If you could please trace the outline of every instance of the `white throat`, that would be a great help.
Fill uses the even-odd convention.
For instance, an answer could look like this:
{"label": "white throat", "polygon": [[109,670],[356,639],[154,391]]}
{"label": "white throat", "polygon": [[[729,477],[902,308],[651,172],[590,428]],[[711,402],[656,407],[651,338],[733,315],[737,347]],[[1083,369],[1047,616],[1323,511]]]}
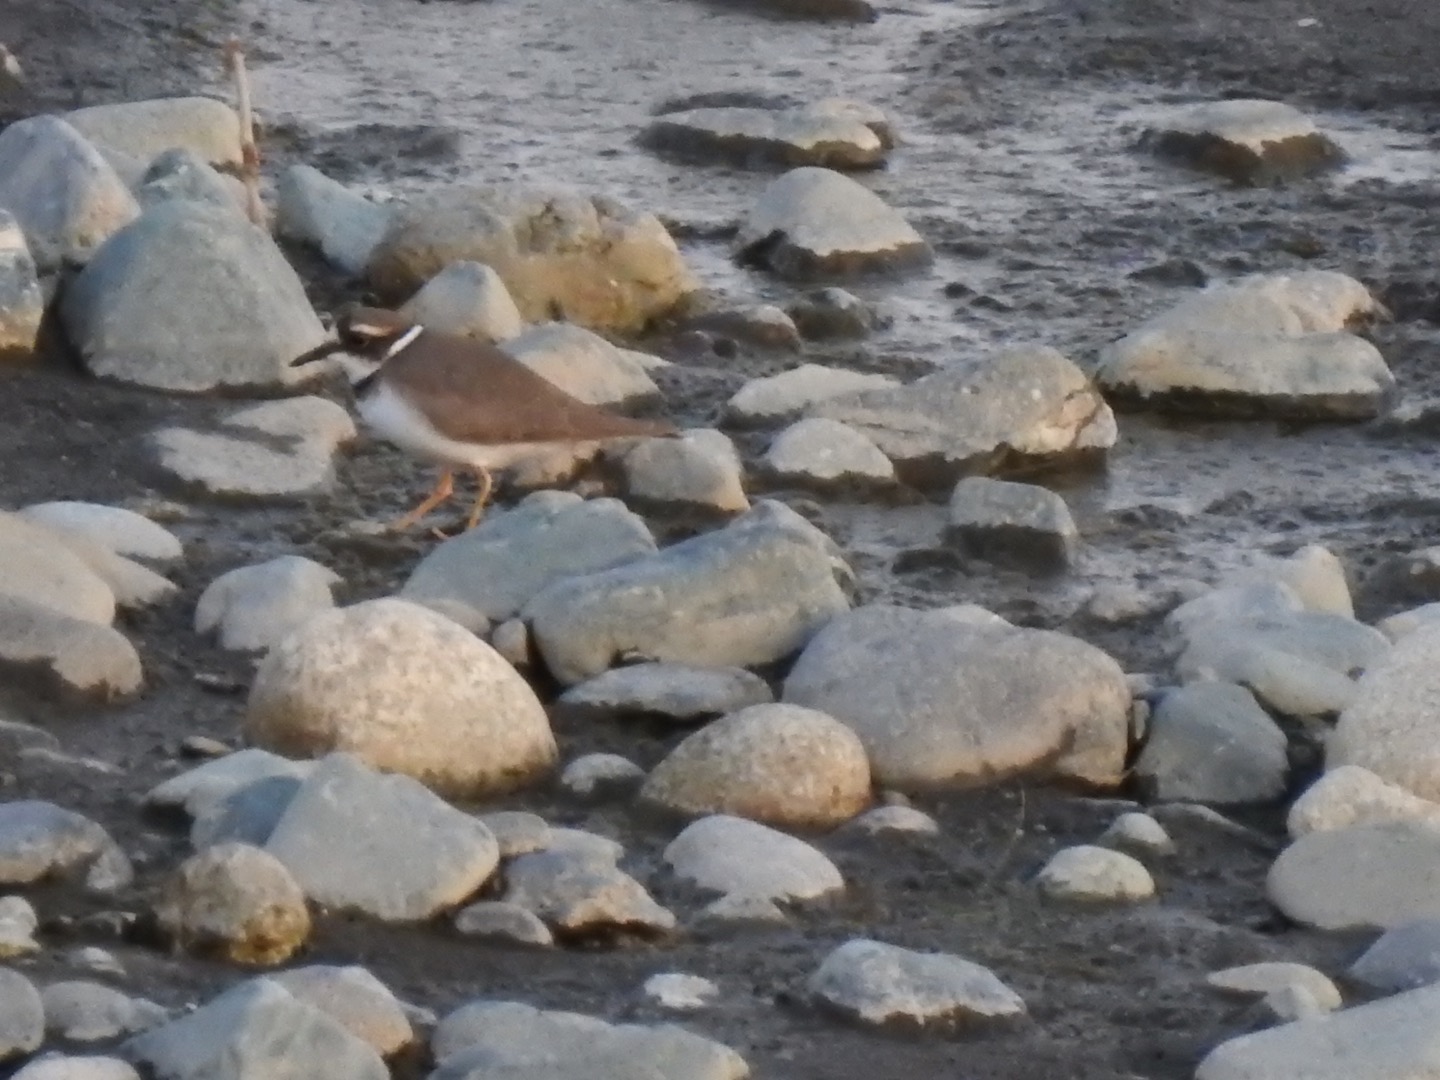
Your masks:
{"label": "white throat", "polygon": [[412,343],[423,331],[422,325],[416,325],[407,331],[392,343],[381,358],[380,363],[388,361],[397,355]]}

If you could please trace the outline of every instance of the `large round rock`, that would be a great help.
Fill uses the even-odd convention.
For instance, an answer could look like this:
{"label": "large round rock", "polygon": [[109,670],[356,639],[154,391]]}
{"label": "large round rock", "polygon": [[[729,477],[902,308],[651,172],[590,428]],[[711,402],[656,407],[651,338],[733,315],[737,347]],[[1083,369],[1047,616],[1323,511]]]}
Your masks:
{"label": "large round rock", "polygon": [[785,683],[783,700],[824,711],[854,729],[866,747],[877,783],[907,789],[978,784],[1022,773],[1051,775],[1105,788],[1121,781],[1127,747],[1130,696],[1122,670],[1108,655],[1082,641],[1054,632],[1016,628],[1000,619],[978,619],[961,609],[920,611],[875,604],[834,619],[808,644]]}
{"label": "large round rock", "polygon": [[870,771],[864,748],[854,731],[823,713],[792,705],[762,704],[743,709],[711,724],[685,739],[651,774],[642,791],[642,798],[685,814],[733,814],[783,827],[833,826],[848,820],[865,807],[870,797]]}
{"label": "large round rock", "polygon": [[351,752],[375,768],[409,775],[451,797],[477,797],[512,790],[551,768],[558,752],[544,711],[531,688],[498,653],[454,622],[410,602],[386,598],[318,615],[278,643],[260,666],[249,700],[246,729],[254,743],[291,756],[317,756],[337,749]]}

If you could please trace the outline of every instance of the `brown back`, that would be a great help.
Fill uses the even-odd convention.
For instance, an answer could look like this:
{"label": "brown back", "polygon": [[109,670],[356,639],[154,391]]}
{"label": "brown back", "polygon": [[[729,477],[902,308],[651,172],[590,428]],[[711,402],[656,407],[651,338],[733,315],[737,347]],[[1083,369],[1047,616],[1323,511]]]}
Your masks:
{"label": "brown back", "polygon": [[677,435],[677,430],[666,421],[637,419],[611,413],[573,398],[492,344],[426,330],[406,348],[384,364],[379,374],[426,414],[440,434],[455,441],[495,444]]}

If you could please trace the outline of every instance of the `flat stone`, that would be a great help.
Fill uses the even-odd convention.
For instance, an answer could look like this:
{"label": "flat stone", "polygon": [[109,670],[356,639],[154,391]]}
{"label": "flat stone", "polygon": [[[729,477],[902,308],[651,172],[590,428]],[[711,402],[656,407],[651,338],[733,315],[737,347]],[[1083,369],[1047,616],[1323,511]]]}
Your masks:
{"label": "flat stone", "polygon": [[1119,784],[1128,751],[1130,692],[1119,666],[1107,655],[1077,639],[1053,632],[1015,628],[987,612],[981,621],[948,610],[920,611],[885,605],[869,605],[833,620],[809,643],[786,679],[782,700],[822,711],[854,729],[866,748],[876,783],[902,790],[992,782],[1013,775],[1057,775],[1104,787]]}
{"label": "flat stone", "polygon": [[1263,997],[1288,987],[1303,989],[1324,1013],[1340,1008],[1342,1001],[1340,992],[1329,978],[1314,968],[1303,964],[1287,962],[1264,962],[1235,967],[1213,972],[1206,976],[1206,984],[1220,992],[1239,997]]}
{"label": "flat stone", "polygon": [[1440,670],[1433,661],[1440,644],[1440,628],[1426,628],[1401,639],[1385,656],[1369,666],[1326,743],[1325,767],[1332,769],[1341,765],[1357,765],[1423,798],[1440,802],[1440,721],[1433,706],[1440,689]]}
{"label": "flat stone", "polygon": [[1136,775],[1156,799],[1167,801],[1193,801],[1223,805],[1269,802],[1285,793],[1289,770],[1286,735],[1246,689],[1224,682],[1197,682],[1166,693],[1157,706],[1148,725],[1145,745],[1134,767]]}
{"label": "flat stone", "polygon": [[123,1057],[167,1080],[274,1080],[278,1077],[303,1076],[313,1080],[388,1080],[390,1073],[375,1050],[326,1013],[302,1002],[269,978],[240,983],[181,1018],[130,1039],[119,1048]]}
{"label": "flat stone", "polygon": [[733,306],[724,306],[717,303],[715,307],[690,314],[679,326],[680,331],[686,333],[698,332],[714,339],[713,348],[725,341],[767,349],[795,352],[800,350],[802,342],[798,331],[789,315],[781,308],[772,304],[740,304]]}
{"label": "flat stone", "polygon": [[549,670],[566,687],[594,677],[623,659],[678,662],[704,666],[745,666],[772,662],[794,653],[834,615],[849,608],[846,589],[852,575],[831,541],[787,506],[766,500],[722,529],[697,536],[625,565],[552,584],[532,599],[523,612]]}
{"label": "flat stone", "polygon": [[870,438],[893,463],[901,481],[924,490],[950,488],[963,477],[994,471],[999,466],[1058,466],[1102,458],[1118,437],[1114,414],[1085,374],[1061,353],[1045,346],[1004,349],[980,363],[944,368],[902,387],[872,389],[830,398],[809,408],[809,414],[839,421]]}
{"label": "flat stone", "polygon": [[901,805],[888,805],[868,810],[845,825],[847,831],[855,831],[873,835],[899,832],[923,835],[938,835],[940,831],[938,823],[929,815],[912,807]]}
{"label": "flat stone", "polygon": [[743,466],[738,452],[730,438],[714,428],[684,431],[679,438],[647,439],[636,444],[621,460],[626,493],[634,501],[643,505],[667,508],[685,508],[729,514],[741,513],[751,505],[743,486]]}
{"label": "flat stone", "polygon": [[233,792],[196,815],[190,829],[191,846],[198,852],[218,844],[237,842],[258,847],[266,843],[300,787],[300,779],[292,776],[273,776],[258,780]]}
{"label": "flat stone", "polygon": [[47,1035],[71,1042],[97,1042],[144,1031],[168,1020],[168,1013],[164,1008],[148,1000],[138,999],[99,983],[81,980],[69,980],[50,984],[41,991]]}
{"label": "flat stone", "polygon": [[443,599],[464,603],[497,624],[515,615],[546,586],[570,578],[609,569],[655,553],[657,545],[646,523],[615,499],[584,500],[569,492],[541,491],[527,496],[514,508],[485,518],[476,528],[454,536],[430,550],[412,572],[398,596],[420,603]]}
{"label": "flat stone", "polygon": [[1313,544],[1302,547],[1286,558],[1261,556],[1245,569],[1228,575],[1222,584],[1230,586],[1258,583],[1279,582],[1292,590],[1305,610],[1354,618],[1353,601],[1344,565],[1334,553],[1320,545]]}
{"label": "flat stone", "polygon": [[957,484],[949,501],[947,536],[967,553],[999,563],[1043,570],[1063,570],[1074,561],[1080,541],[1078,530],[1063,497],[1043,487],[970,476]]}
{"label": "flat stone", "polygon": [[871,800],[871,778],[865,748],[853,730],[824,713],[792,705],[761,703],[718,719],[686,738],[652,770],[640,793],[643,800],[684,815],[728,814],[784,827],[834,827],[859,813]]}
{"label": "flat stone", "polygon": [[33,884],[57,878],[82,882],[87,890],[96,893],[109,893],[125,887],[133,880],[133,870],[127,857],[103,827],[88,818],[48,802],[33,800],[0,802],[0,886]]}
{"label": "flat stone", "polygon": [[38,115],[9,124],[0,135],[0,203],[22,227],[32,257],[41,274],[53,272],[68,264],[85,264],[110,236],[138,217],[140,209],[127,185],[94,146],[68,122],[54,115]]}
{"label": "flat stone", "polygon": [[1145,141],[1156,153],[1203,170],[1219,174],[1238,183],[1263,185],[1337,167],[1346,161],[1345,152],[1301,111],[1283,102],[1261,99],[1230,99],[1177,108],[1146,133]]}
{"label": "flat stone", "polygon": [[770,445],[763,460],[766,471],[777,480],[824,490],[849,486],[888,485],[895,482],[895,467],[869,437],[840,422],[821,417],[799,420],[780,434]]}
{"label": "flat stone", "polygon": [[1421,798],[1359,766],[1339,765],[1326,771],[1292,804],[1287,819],[1287,827],[1291,837],[1297,839],[1309,833],[1345,828],[1354,825],[1410,822],[1440,827],[1440,803]]}
{"label": "flat stone", "polygon": [[182,428],[165,428],[150,435],[150,445],[157,465],[171,485],[182,493],[233,502],[301,501],[331,490],[336,480],[332,451],[320,443],[303,439],[285,449],[240,436],[198,431]]}
{"label": "flat stone", "polygon": [[12,1080],[140,1080],[139,1074],[127,1063],[117,1058],[101,1056],[66,1056],[49,1054],[34,1059],[13,1075]]}
{"label": "flat stone", "polygon": [[0,511],[0,595],[52,610],[62,616],[108,627],[116,614],[116,598],[113,589],[73,548],[57,540],[56,533],[17,514]]}
{"label": "flat stone", "polygon": [[1154,317],[1100,353],[1097,377],[1112,395],[1164,409],[1240,418],[1258,417],[1368,419],[1380,414],[1394,387],[1394,379],[1378,349],[1368,341],[1345,331],[1348,325],[1377,313],[1380,306],[1359,282],[1333,271],[1305,271],[1294,274],[1256,275],[1210,286]]}
{"label": "flat stone", "polygon": [[594,333],[579,326],[557,322],[546,322],[534,326],[500,343],[503,351],[571,396],[588,404],[604,406],[628,405],[657,399],[660,395],[658,387],[648,373],[628,354]]}
{"label": "flat stone", "polygon": [[465,936],[483,940],[547,948],[555,943],[550,929],[540,917],[521,905],[506,901],[483,901],[468,906],[457,913],[454,922],[455,931]]}
{"label": "flat stone", "polygon": [[268,649],[316,613],[334,609],[332,589],[342,579],[328,568],[300,556],[287,555],[256,565],[237,568],[217,577],[202,593],[195,609],[194,624],[197,633],[217,635],[221,646],[228,650],[256,651]]}
{"label": "flat stone", "polygon": [[553,850],[519,856],[507,866],[505,900],[533,912],[559,934],[574,937],[619,931],[649,935],[662,934],[674,929],[677,921],[672,913],[658,904],[638,881],[609,863]]}
{"label": "flat stone", "polygon": [[628,758],[613,754],[592,753],[579,757],[566,766],[559,779],[560,787],[572,795],[587,798],[633,791],[645,780],[645,771]]}
{"label": "flat stone", "polygon": [[429,1080],[478,1080],[498,1074],[518,1080],[579,1080],[583,1077],[643,1076],[652,1080],[743,1080],[750,1072],[742,1057],[728,1047],[675,1026],[613,1025],[583,1014],[539,1010],[517,1002],[479,1001],[461,1007],[442,1019],[431,1045],[439,1066]]}
{"label": "flat stone", "polygon": [[806,107],[779,109],[735,107],[703,107],[662,114],[643,131],[642,143],[656,150],[689,159],[732,161],[750,165],[815,166],[837,169],[864,169],[877,167],[885,162],[890,145],[859,116],[839,109]]}
{"label": "flat stone", "polygon": [[254,743],[296,756],[316,756],[339,748],[356,755],[373,767],[407,774],[447,795],[471,797],[503,794],[548,773],[558,754],[548,720],[532,688],[492,648],[450,620],[407,601],[384,598],[316,615],[272,648],[259,667],[250,693],[244,730]]}
{"label": "flat stone", "polygon": [[242,161],[239,118],[234,109],[222,101],[202,96],[185,96],[90,106],[64,114],[64,119],[91,141],[144,161],[150,161],[170,149],[179,147],[190,151],[212,165],[239,166]]}
{"label": "flat stone", "polygon": [[715,815],[693,822],[668,845],[662,857],[677,876],[711,892],[769,900],[813,900],[842,890],[845,883],[838,869],[822,852],[801,840],[758,823],[728,815]]}
{"label": "flat stone", "polygon": [[1423,918],[1397,925],[1384,932],[1345,972],[1348,978],[1372,990],[1388,994],[1415,989],[1440,982],[1440,918]]}
{"label": "flat stone", "polygon": [[31,1053],[41,1046],[45,1032],[45,1018],[41,996],[32,983],[20,973],[0,966],[0,1064]]}
{"label": "flat stone", "polygon": [[1272,866],[1265,885],[1270,901],[1294,921],[1324,930],[1375,928],[1386,929],[1422,918],[1440,917],[1440,829],[1414,823],[1385,823],[1307,833],[1284,850]]}
{"label": "flat stone", "polygon": [[808,166],[791,170],[771,183],[758,198],[741,227],[735,246],[742,257],[789,279],[807,279],[823,276],[850,275],[927,265],[933,256],[929,245],[901,215],[863,185],[831,169]]}
{"label": "flat stone", "polygon": [[1101,835],[1097,843],[1127,850],[1135,854],[1158,855],[1172,855],[1176,850],[1174,842],[1161,824],[1148,814],[1137,812],[1127,812],[1119,816]]}
{"label": "flat stone", "polygon": [[917,1029],[968,1029],[1016,1020],[1026,1014],[1025,1002],[987,969],[957,956],[933,952],[919,952],[867,939],[853,939],[831,952],[808,981],[808,989],[823,1005],[858,1023],[869,1026]]}
{"label": "flat stone", "polygon": [[847,369],[807,363],[775,375],[751,379],[727,401],[724,413],[728,422],[747,425],[762,425],[796,418],[819,402],[836,397],[868,390],[897,388],[900,384],[889,376],[851,371]]}
{"label": "flat stone", "polygon": [[1040,871],[1036,881],[1045,894],[1056,899],[1082,901],[1136,901],[1150,898],[1155,892],[1154,880],[1141,862],[1124,853],[1090,845],[1081,845],[1063,849],[1055,854]]}
{"label": "flat stone", "polygon": [[551,826],[538,814],[522,811],[498,811],[481,815],[477,818],[495,835],[501,858],[511,858],[515,856],[545,849],[553,840]]}
{"label": "flat stone", "polygon": [[523,318],[530,322],[558,318],[592,330],[629,334],[672,310],[699,286],[669,233],[655,216],[629,209],[608,198],[510,185],[493,187],[451,186],[401,208],[372,257],[366,274],[383,300],[406,298],[434,276],[456,261],[475,261],[491,266],[503,279]]}
{"label": "flat stone", "polygon": [[661,1007],[674,1011],[687,1012],[706,1008],[719,994],[719,987],[709,980],[702,977],[683,973],[658,973],[649,977],[643,985],[643,993]]}
{"label": "flat stone", "polygon": [[400,313],[416,323],[437,332],[497,343],[519,338],[525,329],[523,320],[501,277],[489,266],[475,261],[461,261],[451,264],[430,280],[401,307]]}
{"label": "flat stone", "polygon": [[124,635],[109,626],[71,616],[23,598],[0,594],[0,671],[17,685],[26,682],[49,698],[79,698],[105,703],[133,697],[143,686],[142,664],[134,647]]}
{"label": "flat stone", "polygon": [[1428,987],[1319,1017],[1306,1019],[1230,1040],[1212,1050],[1195,1071],[1196,1080],[1374,1080],[1396,1080],[1401,1077],[1422,1078],[1440,1074],[1440,1051],[1433,1034],[1440,1015],[1440,988]]}
{"label": "flat stone", "polygon": [[477,820],[453,808],[408,776],[374,773],[352,755],[336,753],[324,758],[303,782],[263,849],[287,866],[311,901],[341,911],[359,911],[387,921],[421,921],[466,899],[490,878],[499,863],[499,847],[493,835]]}
{"label": "flat stone", "polygon": [[55,501],[30,505],[18,511],[18,515],[57,531],[81,537],[124,557],[149,561],[166,562],[181,559],[184,548],[172,532],[141,514],[119,507],[76,501]]}
{"label": "flat stone", "polygon": [[362,275],[372,254],[390,225],[393,213],[391,208],[371,201],[308,165],[295,163],[282,172],[277,181],[276,231],[282,236],[309,244],[316,248],[331,265],[351,276]]}
{"label": "flat stone", "polygon": [[33,359],[44,314],[45,295],[38,281],[36,265],[21,225],[9,211],[0,208],[0,362],[20,362]]}
{"label": "flat stone", "polygon": [[583,829],[551,827],[549,840],[543,850],[555,854],[566,854],[591,862],[615,864],[624,856],[624,846],[614,839]]}
{"label": "flat stone", "polygon": [[260,848],[241,843],[218,843],[187,859],[165,883],[155,908],[156,921],[162,932],[179,947],[247,966],[273,966],[284,962],[305,944],[311,931],[311,921],[301,886],[278,858]]}
{"label": "flat stone", "polygon": [[159,784],[144,796],[145,804],[159,809],[180,810],[194,819],[237,792],[259,781],[274,777],[287,777],[300,780],[313,771],[314,763],[309,761],[295,761],[256,747],[248,747],[179,774]]}
{"label": "flat stone", "polygon": [[133,609],[155,606],[172,597],[177,591],[175,585],[161,575],[139,563],[116,554],[107,547],[76,533],[53,528],[18,515],[9,518],[7,531],[13,536],[31,532],[35,541],[52,553],[57,546],[65,548],[78,557],[109,589],[119,607]]}
{"label": "flat stone", "polygon": [[415,1040],[415,1032],[401,1005],[387,987],[364,967],[355,966],[312,965],[276,973],[271,978],[297,999],[332,1017],[354,1036],[369,1044],[383,1057],[391,1057]]}
{"label": "flat stone", "polygon": [[734,667],[709,668],[677,663],[652,662],[636,664],[612,669],[566,690],[558,699],[558,704],[585,716],[601,719],[635,716],[661,718],[682,724],[709,719],[750,706],[773,701],[773,694],[765,681],[753,673]]}

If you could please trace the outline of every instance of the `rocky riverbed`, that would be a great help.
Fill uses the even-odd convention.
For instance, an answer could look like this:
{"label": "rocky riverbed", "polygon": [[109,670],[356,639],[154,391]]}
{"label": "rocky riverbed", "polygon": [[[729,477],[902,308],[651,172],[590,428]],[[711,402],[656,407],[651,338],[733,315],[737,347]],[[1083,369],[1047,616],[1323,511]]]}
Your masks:
{"label": "rocky riverbed", "polygon": [[[1411,1077],[1435,1071],[1440,765],[1435,759],[1435,421],[1437,12],[1382,0],[1359,12],[1337,0],[996,4],[830,2],[280,0],[0,3],[0,35],[29,78],[0,102],[0,1073],[3,1077],[622,1077],[842,1077],[944,1070],[977,1077]],[[509,478],[481,528],[451,539],[380,532],[433,478],[358,429],[338,378],[296,382],[285,361],[321,340],[338,304],[392,302],[432,325],[488,339],[581,399],[674,419],[687,434],[599,462],[555,461]],[[268,229],[246,223],[220,48],[233,32],[246,41],[260,117]]]}

